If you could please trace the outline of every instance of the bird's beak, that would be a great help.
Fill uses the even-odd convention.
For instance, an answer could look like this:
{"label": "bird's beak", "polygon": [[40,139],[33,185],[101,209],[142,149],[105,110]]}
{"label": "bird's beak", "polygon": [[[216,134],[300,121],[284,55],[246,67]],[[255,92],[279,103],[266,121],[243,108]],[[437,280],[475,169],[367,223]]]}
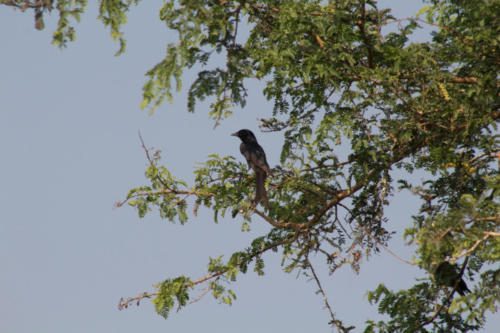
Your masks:
{"label": "bird's beak", "polygon": [[236,133],[232,133],[231,136],[238,136],[238,132],[234,132]]}

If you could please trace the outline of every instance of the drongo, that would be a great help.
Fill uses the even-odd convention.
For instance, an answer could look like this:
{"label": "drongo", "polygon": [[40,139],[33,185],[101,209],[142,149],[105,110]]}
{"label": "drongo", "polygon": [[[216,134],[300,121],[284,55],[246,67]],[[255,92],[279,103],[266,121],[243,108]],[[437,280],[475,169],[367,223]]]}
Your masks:
{"label": "drongo", "polygon": [[242,142],[240,145],[240,153],[246,158],[249,168],[254,170],[256,181],[256,187],[255,206],[262,200],[265,207],[269,210],[269,202],[265,187],[265,180],[268,174],[272,174],[266,159],[265,153],[261,146],[259,145],[255,136],[249,129],[242,129],[237,132],[230,135],[240,137]]}
{"label": "drongo", "polygon": [[444,261],[438,265],[435,273],[435,277],[438,284],[453,288],[456,286],[456,291],[462,296],[463,296],[470,291],[467,286],[465,282],[460,275],[460,271],[457,266],[446,261]]}

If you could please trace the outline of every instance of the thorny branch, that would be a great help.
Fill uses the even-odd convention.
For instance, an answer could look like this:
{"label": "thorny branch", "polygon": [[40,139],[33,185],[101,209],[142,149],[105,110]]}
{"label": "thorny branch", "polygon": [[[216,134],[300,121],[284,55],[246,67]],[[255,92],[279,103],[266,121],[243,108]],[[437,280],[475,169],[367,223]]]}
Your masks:
{"label": "thorny branch", "polygon": [[310,269],[314,279],[318,288],[318,293],[321,293],[324,303],[330,314],[331,319],[330,323],[331,325],[335,325],[339,333],[340,332],[350,332],[348,331],[352,328],[345,328],[340,320],[336,319],[333,311],[328,301],[327,295],[322,287],[322,286],[314,268],[308,258],[306,258],[306,264],[309,268]]}

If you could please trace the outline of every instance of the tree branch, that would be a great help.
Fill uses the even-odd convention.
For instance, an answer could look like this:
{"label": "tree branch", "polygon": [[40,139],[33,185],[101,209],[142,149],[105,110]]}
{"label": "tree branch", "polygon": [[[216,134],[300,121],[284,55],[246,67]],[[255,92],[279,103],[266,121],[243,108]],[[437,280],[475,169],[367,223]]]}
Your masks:
{"label": "tree branch", "polygon": [[[234,264],[234,266],[238,266],[245,262],[245,261],[249,262],[258,256],[270,250],[282,245],[291,243],[298,238],[298,234],[293,234],[292,236],[285,239],[281,241],[274,243],[259,250],[255,252],[247,258],[243,260],[241,260]],[[154,292],[145,292],[136,296],[127,298],[127,299],[120,298],[118,306],[118,310],[126,309],[132,302],[136,302],[137,307],[139,305],[141,300],[145,298],[150,298],[159,295],[158,291]],[[192,287],[199,284],[212,279],[217,278],[226,273],[231,267],[227,267],[217,272],[207,275],[197,280],[191,282],[186,285]]]}
{"label": "tree branch", "polygon": [[309,268],[310,269],[314,279],[318,288],[318,292],[321,293],[324,303],[330,314],[331,319],[330,324],[335,325],[337,328],[339,332],[344,329],[342,323],[337,319],[336,319],[333,311],[328,301],[327,295],[322,287],[319,279],[316,273],[314,268],[308,258],[306,258],[306,263]]}
{"label": "tree branch", "polygon": [[477,240],[472,247],[466,250],[464,250],[456,257],[451,258],[447,261],[453,262],[457,261],[460,258],[465,256],[469,257],[472,253],[479,245],[485,241],[491,236],[496,234],[500,237],[500,233],[486,232],[484,232],[484,236],[480,239]]}
{"label": "tree branch", "polygon": [[53,9],[52,0],[33,0],[35,1],[27,0],[0,0],[0,4],[1,4],[18,8],[24,11],[27,9],[36,9],[47,8],[49,11]]}

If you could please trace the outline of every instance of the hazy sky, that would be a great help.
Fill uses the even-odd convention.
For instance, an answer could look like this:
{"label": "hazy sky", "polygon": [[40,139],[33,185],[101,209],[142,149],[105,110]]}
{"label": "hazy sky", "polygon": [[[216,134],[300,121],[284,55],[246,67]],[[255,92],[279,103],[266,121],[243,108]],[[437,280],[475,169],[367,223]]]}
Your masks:
{"label": "hazy sky", "polygon": [[[282,140],[279,134],[260,133],[256,119],[270,114],[271,106],[263,97],[257,85],[251,87],[247,106],[215,129],[207,116],[208,104],[199,104],[195,114],[186,113],[185,90],[176,96],[173,104],[163,104],[152,117],[139,109],[144,73],[163,58],[168,42],[177,37],[159,21],[157,11],[162,1],[144,1],[130,12],[129,23],[125,29],[128,46],[127,52],[118,58],[113,56],[118,48],[96,17],[96,5],[92,2],[77,28],[77,40],[62,51],[50,44],[56,16],[46,21],[46,31],[35,31],[32,12],[23,13],[0,5],[0,150],[3,158],[0,168],[0,332],[10,333],[33,332],[200,332],[331,332],[328,314],[319,295],[315,295],[316,286],[302,277],[281,272],[278,256],[268,254],[264,278],[252,273],[240,276],[233,288],[238,298],[233,306],[220,305],[209,295],[165,320],[156,314],[149,300],[123,311],[117,311],[118,299],[153,289],[152,284],[184,273],[196,280],[204,275],[209,256],[229,255],[271,229],[264,221],[256,218],[249,233],[240,232],[241,218],[225,219],[215,225],[210,211],[203,209],[184,226],[161,220],[156,211],[140,221],[132,207],[113,208],[114,203],[123,199],[130,188],[146,183],[144,176],[146,160],[136,133],[140,130],[147,144],[163,150],[163,163],[179,178],[192,180],[194,163],[204,161],[209,154],[232,155],[241,160],[238,139],[228,135],[243,127],[253,129],[266,151],[270,165],[278,164]],[[362,266],[360,276],[345,268],[330,276],[321,268],[320,274],[334,311],[345,323],[359,325],[376,313],[376,307],[367,305],[365,294],[382,282],[394,289],[408,287],[424,273],[383,252]],[[413,197],[405,193],[398,193],[390,210],[390,229],[397,231],[390,248],[409,260],[412,252],[402,246],[401,232],[410,222],[410,214],[416,211]],[[417,1],[381,1],[395,10],[398,17],[410,16],[418,10]],[[496,332],[500,322],[497,314],[484,332]],[[185,87],[192,81],[194,73],[187,73]]]}

